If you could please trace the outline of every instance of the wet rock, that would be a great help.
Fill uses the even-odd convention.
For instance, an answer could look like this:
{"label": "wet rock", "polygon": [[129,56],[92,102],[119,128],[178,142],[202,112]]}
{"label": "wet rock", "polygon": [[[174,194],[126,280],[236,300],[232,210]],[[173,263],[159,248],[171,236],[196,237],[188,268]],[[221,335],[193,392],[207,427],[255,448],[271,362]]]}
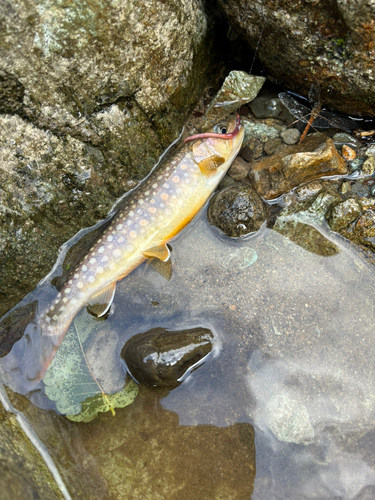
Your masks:
{"label": "wet rock", "polygon": [[130,373],[137,382],[146,385],[174,388],[178,386],[183,376],[193,367],[199,363],[211,352],[213,344],[213,335],[209,329],[203,328],[197,328],[172,332],[162,328],[155,328],[147,332],[136,335],[127,341],[122,350],[121,355],[125,362]]}
{"label": "wet rock", "polygon": [[221,190],[227,187],[228,186],[235,184],[236,181],[231,177],[229,175],[225,175],[219,185],[219,189]]}
{"label": "wet rock", "polygon": [[295,128],[291,128],[281,132],[280,136],[285,144],[292,145],[298,143],[299,140],[301,136],[301,134],[299,130]]}
{"label": "wet rock", "polygon": [[351,172],[357,171],[362,165],[364,161],[362,158],[357,158],[355,159],[349,163],[349,167]]}
{"label": "wet rock", "polygon": [[236,157],[230,168],[228,172],[228,175],[233,179],[237,181],[241,181],[247,178],[248,173],[251,165],[240,157]]}
{"label": "wet rock", "polygon": [[342,150],[341,153],[343,158],[347,161],[352,161],[356,158],[356,154],[355,150],[354,150],[345,144],[342,146]]}
{"label": "wet rock", "polygon": [[322,189],[322,185],[317,181],[313,181],[309,183],[296,189],[296,193],[299,199],[303,199],[312,197],[313,196],[318,193]]}
{"label": "wet rock", "polygon": [[348,114],[355,112],[375,116],[375,95],[373,59],[373,26],[374,12],[372,0],[364,0],[360,2],[300,2],[293,4],[286,2],[260,1],[246,3],[241,0],[219,0],[218,5],[237,34],[248,43],[259,59],[276,80],[287,82],[290,87],[307,96],[311,83],[317,79],[322,87],[322,102],[338,110]]}
{"label": "wet rock", "polygon": [[319,134],[314,134],[309,137],[300,145],[290,146],[286,148],[280,153],[257,163],[253,164],[249,174],[250,180],[259,195],[266,199],[273,199],[287,192],[297,186],[315,178],[330,175],[341,175],[347,172],[346,164],[342,157],[338,153],[332,141]]}
{"label": "wet rock", "polygon": [[250,102],[255,98],[263,85],[265,78],[263,77],[251,75],[243,71],[231,71],[225,80],[220,90],[211,102],[207,109],[204,119],[202,123],[202,128],[208,128],[239,108],[243,104]]}
{"label": "wet rock", "polygon": [[282,104],[279,98],[275,97],[258,97],[251,102],[250,105],[251,110],[256,118],[277,118],[283,120],[289,120],[292,116],[285,108]]}
{"label": "wet rock", "polygon": [[371,156],[364,162],[361,169],[361,173],[366,176],[370,176],[374,173],[375,169],[375,156]]}
{"label": "wet rock", "polygon": [[360,181],[357,182],[353,184],[352,183],[350,190],[352,194],[355,194],[362,197],[366,197],[369,195],[370,191],[370,186],[367,185]]}
{"label": "wet rock", "polygon": [[352,149],[356,150],[362,146],[362,142],[357,139],[349,134],[345,132],[340,132],[333,135],[332,140],[334,143],[338,148],[344,146],[342,145],[347,145],[351,147]]}
{"label": "wet rock", "polygon": [[265,143],[264,148],[264,152],[269,156],[275,153],[278,149],[281,146],[282,142],[280,138],[276,137],[276,138],[271,139]]}
{"label": "wet rock", "polygon": [[0,112],[13,113],[0,115],[0,259],[4,262],[0,271],[0,317],[31,290],[54,264],[59,246],[83,227],[91,226],[104,217],[117,198],[136,185],[150,170],[164,149],[178,135],[190,109],[195,104],[207,82],[212,40],[211,31],[200,3],[182,4],[174,0],[162,4],[155,0],[134,4],[107,3],[102,9],[92,3],[44,3],[42,7],[36,2],[14,4],[0,15],[3,23],[0,33]]}
{"label": "wet rock", "polygon": [[337,231],[346,227],[356,219],[361,213],[361,207],[358,202],[354,198],[350,198],[337,204],[333,204],[329,209],[325,216],[328,223],[332,230]]}
{"label": "wet rock", "polygon": [[296,401],[286,393],[273,396],[269,401],[265,409],[265,419],[267,424],[279,441],[308,445],[314,440],[314,430],[310,421],[309,414],[305,405]]}
{"label": "wet rock", "polygon": [[263,223],[266,217],[266,213],[262,201],[254,190],[250,186],[242,184],[236,184],[226,188],[215,195],[210,201],[208,209],[207,216],[209,223],[217,227],[230,237],[237,237],[257,231]]}
{"label": "wet rock", "polygon": [[373,145],[372,145],[366,150],[365,154],[370,157],[370,156],[373,157],[375,156],[375,144]]}
{"label": "wet rock", "polygon": [[253,154],[252,150],[249,145],[248,145],[241,149],[239,156],[247,162],[251,162],[253,159]]}
{"label": "wet rock", "polygon": [[0,460],[1,464],[0,485],[1,496],[2,500],[41,499],[63,500],[63,496],[46,465],[42,458],[24,433],[19,424],[15,415],[4,410],[0,402]]}
{"label": "wet rock", "polygon": [[372,210],[367,210],[360,216],[355,225],[354,230],[357,235],[366,240],[370,243],[375,247],[375,208]]}
{"label": "wet rock", "polygon": [[279,136],[279,130],[273,126],[265,123],[259,122],[254,122],[249,120],[245,118],[242,121],[245,131],[244,141],[244,145],[248,145],[250,141],[254,138],[259,140],[265,142],[271,139]]}

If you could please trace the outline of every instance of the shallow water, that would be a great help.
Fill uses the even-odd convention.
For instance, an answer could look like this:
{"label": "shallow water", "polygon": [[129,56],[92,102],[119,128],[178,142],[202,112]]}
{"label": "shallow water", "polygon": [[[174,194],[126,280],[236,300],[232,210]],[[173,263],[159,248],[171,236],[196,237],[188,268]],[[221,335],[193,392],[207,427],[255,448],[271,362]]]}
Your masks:
{"label": "shallow water", "polygon": [[[142,265],[119,284],[110,317],[97,328],[116,332],[111,367],[118,375],[124,368],[119,356],[123,344],[134,335],[158,326],[174,330],[202,326],[210,328],[216,337],[213,354],[176,389],[170,392],[143,387],[131,406],[116,410],[116,417],[106,412],[88,424],[69,423],[61,416],[54,432],[64,435],[65,443],[58,449],[52,446],[53,436],[45,435],[40,420],[40,410],[28,409],[28,417],[49,449],[74,498],[73,477],[80,472],[94,487],[87,498],[176,499],[204,498],[211,499],[369,499],[375,497],[375,393],[374,270],[354,247],[323,227],[318,229],[341,250],[335,255],[326,257],[309,252],[278,233],[264,227],[256,234],[242,240],[230,240],[209,226],[203,213],[172,242],[172,279],[167,281],[150,267]],[[52,289],[46,283],[25,301],[46,301]],[[41,406],[54,407],[38,391],[31,399]]]}

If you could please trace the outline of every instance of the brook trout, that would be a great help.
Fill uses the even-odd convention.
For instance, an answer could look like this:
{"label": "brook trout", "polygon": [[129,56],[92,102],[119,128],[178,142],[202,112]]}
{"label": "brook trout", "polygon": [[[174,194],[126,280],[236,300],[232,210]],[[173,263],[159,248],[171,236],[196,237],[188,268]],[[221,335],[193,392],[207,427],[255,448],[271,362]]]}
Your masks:
{"label": "brook trout", "polygon": [[14,345],[8,359],[2,367],[10,376],[9,385],[19,392],[27,393],[35,387],[43,376],[73,319],[83,306],[88,306],[99,316],[105,314],[112,302],[117,281],[122,279],[147,259],[156,258],[166,262],[170,255],[167,243],[185,227],[201,209],[227,171],[238,152],[243,140],[244,130],[237,116],[217,125],[207,132],[188,138],[175,152],[167,154],[141,185],[128,195],[125,207],[118,212],[102,235],[79,264],[71,273],[55,299],[36,319],[35,323],[28,325],[23,338]]}

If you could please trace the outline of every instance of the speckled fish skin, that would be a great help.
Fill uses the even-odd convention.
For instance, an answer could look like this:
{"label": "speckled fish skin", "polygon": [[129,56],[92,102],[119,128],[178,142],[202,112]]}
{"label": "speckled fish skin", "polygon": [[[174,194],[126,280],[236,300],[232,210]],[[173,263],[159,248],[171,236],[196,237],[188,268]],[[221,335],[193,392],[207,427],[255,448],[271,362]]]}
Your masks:
{"label": "speckled fish skin", "polygon": [[[143,183],[126,198],[126,205],[115,217],[103,234],[92,247],[87,255],[72,272],[53,303],[40,316],[39,323],[44,341],[42,357],[42,367],[35,378],[41,378],[50,363],[72,320],[79,310],[90,302],[91,298],[126,276],[146,259],[144,252],[155,247],[163,246],[184,228],[202,208],[230,166],[241,146],[244,132],[241,124],[238,133],[233,139],[206,138],[186,143],[175,152],[168,154]],[[208,173],[202,173],[199,163],[213,157],[220,157],[225,162]],[[233,131],[235,127],[235,117],[225,123],[228,131]]]}

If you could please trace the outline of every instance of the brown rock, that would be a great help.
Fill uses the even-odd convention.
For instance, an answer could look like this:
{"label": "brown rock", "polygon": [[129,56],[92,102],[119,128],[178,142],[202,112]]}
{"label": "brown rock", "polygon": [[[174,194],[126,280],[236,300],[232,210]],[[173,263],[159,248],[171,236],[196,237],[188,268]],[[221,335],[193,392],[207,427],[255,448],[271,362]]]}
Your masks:
{"label": "brown rock", "polygon": [[250,165],[247,161],[237,156],[233,163],[228,172],[228,175],[233,179],[237,181],[240,181],[246,178],[250,169]]}
{"label": "brown rock", "polygon": [[321,134],[313,134],[305,140],[302,144],[291,146],[285,149],[280,153],[254,164],[249,173],[250,180],[260,196],[266,199],[273,199],[308,181],[324,176],[331,175],[341,175],[347,173],[347,168],[343,159],[338,153],[331,139],[327,139]]}

